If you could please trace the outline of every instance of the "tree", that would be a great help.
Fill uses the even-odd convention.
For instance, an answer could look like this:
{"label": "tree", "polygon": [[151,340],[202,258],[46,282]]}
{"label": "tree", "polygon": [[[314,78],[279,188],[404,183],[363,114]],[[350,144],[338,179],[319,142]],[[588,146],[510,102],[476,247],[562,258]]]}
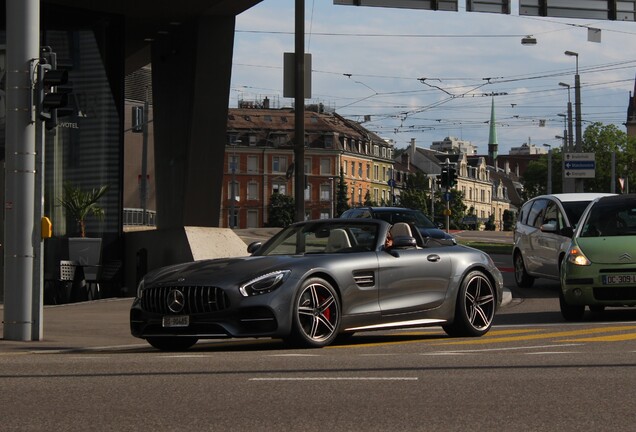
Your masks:
{"label": "tree", "polygon": [[372,200],[371,197],[370,191],[367,190],[365,197],[364,205],[373,207],[378,206],[378,203]]}
{"label": "tree", "polygon": [[344,179],[344,174],[341,168],[340,176],[338,180],[336,196],[336,215],[339,216],[343,213],[351,207],[348,203],[349,199],[347,193],[347,185]]}
{"label": "tree", "polygon": [[76,223],[81,237],[86,237],[86,225],[85,220],[89,215],[93,215],[99,219],[103,219],[104,213],[103,209],[96,204],[108,190],[108,186],[103,186],[86,191],[69,183],[65,183],[63,187],[63,197],[58,199],[59,203],[65,208],[68,214]]}
{"label": "tree", "polygon": [[[464,226],[462,220],[466,214],[467,206],[463,203],[464,195],[461,191],[452,188],[449,192],[451,193],[451,201],[448,203],[451,211],[450,222],[450,228],[459,228]],[[442,199],[442,192],[436,192],[435,194],[437,203],[435,207],[435,221],[443,221],[445,224],[446,217],[443,213],[447,207],[446,203]]]}
{"label": "tree", "polygon": [[416,174],[408,177],[404,188],[400,193],[400,205],[404,207],[420,210],[426,214],[429,214],[427,205],[429,197],[428,192],[429,189],[428,184],[428,178],[426,174],[422,172],[417,172]]}
{"label": "tree", "polygon": [[[584,188],[586,192],[610,192],[612,187],[611,170],[611,155],[615,152],[616,172],[617,177],[628,177],[630,181],[634,179],[633,173],[636,168],[636,139],[627,137],[626,133],[618,129],[616,125],[606,125],[597,122],[587,127],[584,133],[582,146],[583,152],[595,153],[595,178],[584,179]],[[620,185],[615,184],[616,191],[620,191]]]}
{"label": "tree", "polygon": [[[522,193],[522,197],[527,200],[542,194],[547,194],[548,165],[548,155],[541,155],[538,159],[530,162],[523,176],[524,189]],[[552,179],[552,193],[562,193],[562,154],[560,149],[553,149],[551,153],[552,164],[552,169],[551,173]]]}
{"label": "tree", "polygon": [[274,193],[270,198],[270,202],[268,207],[269,217],[268,225],[272,227],[285,227],[294,222],[295,214],[295,202],[293,197],[278,193]]}

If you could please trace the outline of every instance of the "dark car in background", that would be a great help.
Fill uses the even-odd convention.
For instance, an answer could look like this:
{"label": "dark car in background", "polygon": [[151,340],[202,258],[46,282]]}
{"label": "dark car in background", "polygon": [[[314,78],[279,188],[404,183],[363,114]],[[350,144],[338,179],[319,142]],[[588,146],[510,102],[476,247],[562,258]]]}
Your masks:
{"label": "dark car in background", "polygon": [[430,238],[441,241],[448,244],[456,244],[455,238],[441,229],[435,224],[425,215],[421,211],[417,210],[399,207],[357,207],[346,211],[339,217],[348,219],[359,218],[371,218],[383,220],[392,224],[399,222],[404,222],[414,226],[418,229],[423,238]]}

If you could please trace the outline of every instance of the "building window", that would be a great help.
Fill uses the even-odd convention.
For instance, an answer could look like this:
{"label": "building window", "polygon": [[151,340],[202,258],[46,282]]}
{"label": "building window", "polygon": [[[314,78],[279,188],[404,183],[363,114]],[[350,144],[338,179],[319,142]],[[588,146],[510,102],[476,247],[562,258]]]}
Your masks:
{"label": "building window", "polygon": [[333,148],[333,136],[330,135],[326,135],[324,138],[324,142],[325,148]]}
{"label": "building window", "polygon": [[284,195],[288,194],[287,193],[287,185],[284,183],[274,183],[272,186],[272,193],[278,193]]}
{"label": "building window", "polygon": [[311,201],[311,185],[309,184],[305,186],[304,193],[304,200],[307,201]]}
{"label": "building window", "polygon": [[331,199],[331,186],[329,185],[321,185],[320,188],[320,200],[323,201],[330,201]]}
{"label": "building window", "polygon": [[379,168],[376,164],[374,167],[374,180],[379,180]]}
{"label": "building window", "polygon": [[320,174],[332,175],[331,163],[331,159],[326,159],[324,158],[320,160]]}
{"label": "building window", "polygon": [[347,164],[345,161],[342,165],[342,171],[343,175],[346,175],[347,173]]}
{"label": "building window", "polygon": [[249,135],[249,146],[256,146],[257,138],[255,135]]}
{"label": "building window", "polygon": [[320,213],[320,219],[329,219],[331,217],[330,214],[329,210],[322,209]]}
{"label": "building window", "polygon": [[272,172],[279,173],[285,173],[287,169],[287,157],[285,156],[273,156],[272,159]]}
{"label": "building window", "polygon": [[228,170],[230,173],[233,172],[238,173],[239,171],[239,156],[235,155],[229,155],[228,158]]}
{"label": "building window", "polygon": [[311,158],[305,158],[304,161],[304,173],[306,174],[310,174],[312,173],[312,169]]}
{"label": "building window", "polygon": [[369,179],[371,178],[371,166],[372,165],[368,164],[366,166],[366,178]]}
{"label": "building window", "polygon": [[379,195],[379,190],[376,188],[374,188],[373,193],[373,199],[375,203],[378,203]]}
{"label": "building window", "polygon": [[[227,195],[228,199],[233,199],[232,194],[233,191],[235,199],[238,199],[240,195],[240,190],[239,183],[235,181],[236,182],[229,182],[228,185],[228,193]],[[234,189],[232,189],[232,185],[234,185]]]}
{"label": "building window", "polygon": [[358,164],[358,173],[357,173],[359,178],[362,178],[363,171],[362,164],[360,161]]}
{"label": "building window", "polygon": [[247,172],[250,173],[258,173],[258,170],[259,158],[260,157],[251,155],[247,157]]}
{"label": "building window", "polygon": [[230,133],[232,134],[228,134],[228,143],[231,145],[235,145],[239,144],[238,134],[236,133]]}
{"label": "building window", "polygon": [[258,183],[254,182],[249,182],[247,185],[247,200],[258,200]]}
{"label": "building window", "polygon": [[271,140],[272,144],[276,147],[283,146],[287,144],[288,138],[286,134],[280,134],[272,136]]}

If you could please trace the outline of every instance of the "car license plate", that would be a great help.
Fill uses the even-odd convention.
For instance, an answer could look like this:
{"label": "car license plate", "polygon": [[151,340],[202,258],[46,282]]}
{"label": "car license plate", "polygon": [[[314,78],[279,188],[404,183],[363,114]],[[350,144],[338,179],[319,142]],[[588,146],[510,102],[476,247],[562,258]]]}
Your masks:
{"label": "car license plate", "polygon": [[178,327],[185,327],[189,326],[189,315],[181,315],[179,316],[164,316],[162,322],[162,326],[167,328]]}
{"label": "car license plate", "polygon": [[636,284],[636,275],[602,275],[602,282],[604,285],[631,284]]}

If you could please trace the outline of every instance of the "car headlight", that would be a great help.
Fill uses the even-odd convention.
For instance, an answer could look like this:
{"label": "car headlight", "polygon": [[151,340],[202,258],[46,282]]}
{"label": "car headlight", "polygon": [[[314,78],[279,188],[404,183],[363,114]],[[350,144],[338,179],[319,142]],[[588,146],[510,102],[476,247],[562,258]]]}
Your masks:
{"label": "car headlight", "polygon": [[239,290],[243,296],[251,296],[263,294],[271,292],[280,286],[286,279],[291,272],[290,270],[280,270],[269,273],[263,275],[253,279],[240,286]]}
{"label": "car headlight", "polygon": [[587,258],[579,248],[575,247],[571,247],[568,253],[567,260],[571,264],[579,266],[587,266],[591,265],[591,261]]}
{"label": "car headlight", "polygon": [[137,298],[141,298],[143,294],[144,288],[144,279],[142,278],[138,285],[137,290]]}

